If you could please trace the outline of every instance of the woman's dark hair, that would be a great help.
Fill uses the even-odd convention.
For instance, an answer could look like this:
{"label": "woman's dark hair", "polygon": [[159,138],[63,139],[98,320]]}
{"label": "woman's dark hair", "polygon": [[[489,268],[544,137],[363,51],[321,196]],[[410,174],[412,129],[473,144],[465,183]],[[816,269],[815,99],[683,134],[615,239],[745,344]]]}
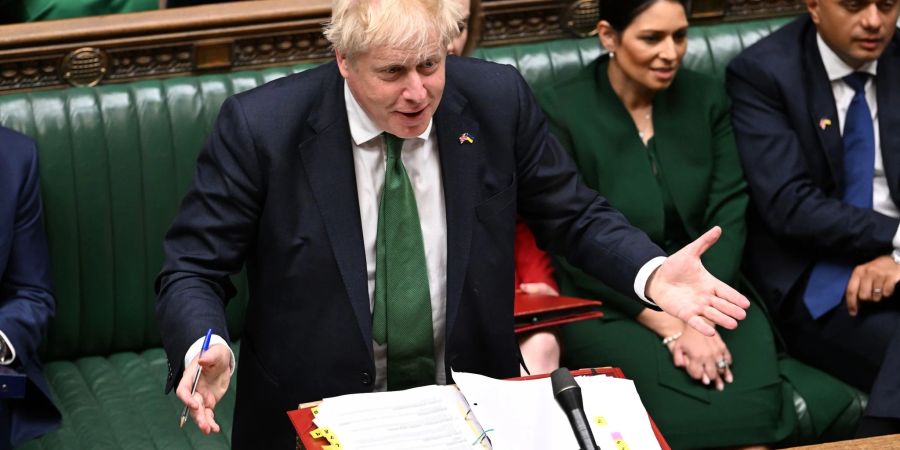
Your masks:
{"label": "woman's dark hair", "polygon": [[659,1],[672,1],[681,4],[687,11],[689,0],[599,0],[599,20],[604,20],[608,22],[614,30],[621,32],[630,25],[633,20],[651,6]]}

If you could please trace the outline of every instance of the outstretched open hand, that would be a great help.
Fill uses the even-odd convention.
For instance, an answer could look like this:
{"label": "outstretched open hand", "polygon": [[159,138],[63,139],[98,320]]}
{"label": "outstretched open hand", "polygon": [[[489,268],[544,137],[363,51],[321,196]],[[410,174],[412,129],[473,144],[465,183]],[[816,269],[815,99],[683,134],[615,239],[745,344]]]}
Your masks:
{"label": "outstretched open hand", "polygon": [[704,335],[713,336],[716,330],[704,318],[716,325],[729,329],[737,328],[737,321],[746,317],[746,310],[750,305],[749,300],[730,286],[711,275],[702,264],[700,256],[718,240],[722,232],[721,228],[716,226],[697,239],[669,257],[654,273],[647,284],[645,292],[648,297],[666,312],[680,319]]}

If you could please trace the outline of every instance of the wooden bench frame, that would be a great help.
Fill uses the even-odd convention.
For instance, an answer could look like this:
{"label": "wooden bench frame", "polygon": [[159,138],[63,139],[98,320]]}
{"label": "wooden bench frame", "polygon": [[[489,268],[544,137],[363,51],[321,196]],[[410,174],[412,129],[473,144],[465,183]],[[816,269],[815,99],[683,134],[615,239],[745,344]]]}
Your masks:
{"label": "wooden bench frame", "polygon": [[[0,26],[0,93],[16,91],[93,85],[174,76],[324,61],[332,56],[329,44],[321,34],[321,26],[330,16],[330,0],[259,0],[216,4],[184,8]],[[471,34],[473,42],[486,47],[586,35],[593,31],[598,11],[596,0],[486,0],[477,3]],[[693,0],[690,14],[693,21],[733,21],[798,13],[804,9],[802,0]]]}

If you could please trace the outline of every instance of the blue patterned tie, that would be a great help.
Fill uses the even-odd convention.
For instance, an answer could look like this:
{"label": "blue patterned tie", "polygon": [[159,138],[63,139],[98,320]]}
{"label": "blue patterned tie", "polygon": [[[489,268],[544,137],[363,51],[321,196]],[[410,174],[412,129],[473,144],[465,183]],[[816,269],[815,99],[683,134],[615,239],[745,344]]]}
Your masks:
{"label": "blue patterned tie", "polygon": [[[847,111],[843,135],[843,176],[845,188],[842,200],[847,203],[862,208],[872,208],[875,138],[871,114],[865,95],[865,86],[870,74],[859,72],[844,77],[844,81],[856,92]],[[803,299],[813,318],[817,319],[841,303],[853,269],[853,265],[832,260],[822,260],[816,264],[811,273]]]}

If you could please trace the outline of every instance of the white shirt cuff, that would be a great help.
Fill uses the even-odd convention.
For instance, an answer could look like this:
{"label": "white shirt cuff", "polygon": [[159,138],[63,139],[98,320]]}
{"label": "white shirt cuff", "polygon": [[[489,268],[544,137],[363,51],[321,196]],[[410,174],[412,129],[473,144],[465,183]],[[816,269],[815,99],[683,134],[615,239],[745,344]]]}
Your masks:
{"label": "white shirt cuff", "polygon": [[899,250],[900,250],[900,226],[898,226],[898,230],[896,231],[892,242],[893,244],[894,249]]}
{"label": "white shirt cuff", "polygon": [[16,354],[14,347],[6,335],[0,330],[0,339],[2,339],[5,345],[8,350],[8,353],[4,359],[0,359],[0,365],[9,365],[15,360]]}
{"label": "white shirt cuff", "polygon": [[667,257],[663,256],[659,256],[652,259],[643,265],[636,276],[634,283],[634,290],[638,297],[646,303],[653,306],[657,306],[653,301],[647,298],[645,294],[648,280],[654,271],[663,264]]}
{"label": "white shirt cuff", "polygon": [[[203,346],[203,342],[206,336],[203,336],[193,343],[186,353],[184,360],[184,367],[186,368],[193,359],[198,356]],[[227,342],[221,337],[219,335],[213,334],[210,339],[210,346],[216,345],[218,344],[225,345],[228,349],[231,355],[230,368],[232,375],[235,367],[235,357],[233,352]]]}

